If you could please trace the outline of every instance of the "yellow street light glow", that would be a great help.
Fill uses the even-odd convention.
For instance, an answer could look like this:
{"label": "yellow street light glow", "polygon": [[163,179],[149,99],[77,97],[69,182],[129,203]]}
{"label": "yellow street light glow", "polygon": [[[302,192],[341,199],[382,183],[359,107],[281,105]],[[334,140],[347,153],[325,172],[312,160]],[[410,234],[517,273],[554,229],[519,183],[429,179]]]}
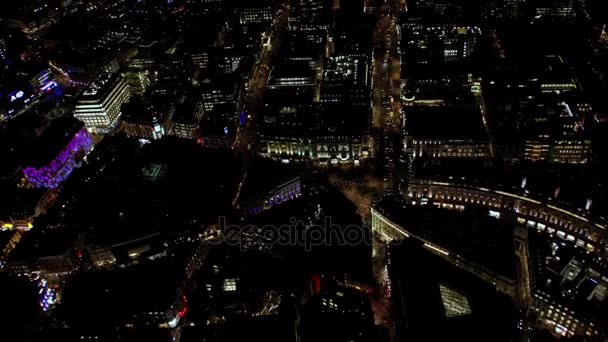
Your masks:
{"label": "yellow street light glow", "polygon": [[[403,231],[401,227],[384,218],[383,215],[382,215],[372,208],[372,215],[374,215],[379,219],[388,225],[392,228],[398,231],[398,232],[406,237],[410,237],[408,236],[410,235]],[[379,233],[392,240],[393,238],[390,237],[380,230]]]}

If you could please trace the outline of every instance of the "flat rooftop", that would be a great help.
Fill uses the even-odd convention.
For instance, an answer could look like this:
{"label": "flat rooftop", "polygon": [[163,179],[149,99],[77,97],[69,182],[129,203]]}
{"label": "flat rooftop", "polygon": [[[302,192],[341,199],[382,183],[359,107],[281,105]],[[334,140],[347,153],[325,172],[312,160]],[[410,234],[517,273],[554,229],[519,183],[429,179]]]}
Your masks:
{"label": "flat rooftop", "polygon": [[488,216],[488,210],[473,208],[468,208],[463,211],[436,208],[431,206],[401,207],[388,200],[381,200],[376,207],[382,210],[396,223],[402,226],[414,235],[437,245],[468,260],[481,265],[492,271],[511,279],[516,279],[516,262],[514,254],[514,225]]}
{"label": "flat rooftop", "polygon": [[117,74],[102,73],[92,82],[88,86],[82,94],[79,100],[86,100],[84,101],[103,99],[107,96],[121,76]]}
{"label": "flat rooftop", "polygon": [[409,107],[405,110],[407,113],[407,127],[411,132],[413,137],[417,139],[455,139],[472,140],[476,141],[481,140],[487,140],[487,136],[482,121],[482,116],[477,108],[457,108],[435,107]]}
{"label": "flat rooftop", "polygon": [[66,318],[74,326],[84,326],[115,325],[121,323],[133,314],[151,312],[164,312],[170,309],[172,304],[181,296],[181,286],[183,278],[182,267],[163,260],[164,261],[150,262],[130,267],[126,269],[119,269],[108,271],[98,271],[81,273],[75,276],[65,289],[62,302],[62,309]]}
{"label": "flat rooftop", "polygon": [[389,274],[393,287],[393,299],[394,317],[397,323],[397,333],[401,340],[411,340],[415,341],[430,340],[476,340],[509,341],[515,337],[515,306],[510,297],[497,291],[492,285],[485,282],[425,249],[420,242],[413,239],[408,239],[397,245],[390,246],[391,259]]}
{"label": "flat rooftop", "polygon": [[300,137],[347,136],[359,136],[365,133],[370,127],[370,115],[371,109],[348,104],[341,103],[339,104],[329,104],[292,106],[288,105],[277,106],[268,108],[264,116],[264,123],[262,129],[262,134],[267,135]]}

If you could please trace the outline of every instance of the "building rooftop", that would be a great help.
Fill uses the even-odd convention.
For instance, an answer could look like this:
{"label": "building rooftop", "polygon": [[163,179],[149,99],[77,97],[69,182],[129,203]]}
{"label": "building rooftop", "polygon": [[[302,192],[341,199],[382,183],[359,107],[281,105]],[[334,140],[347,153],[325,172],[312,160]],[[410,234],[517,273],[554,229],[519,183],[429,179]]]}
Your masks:
{"label": "building rooftop", "polygon": [[78,273],[65,289],[62,301],[62,313],[70,324],[75,327],[92,326],[113,326],[120,325],[130,319],[132,315],[153,312],[164,312],[171,309],[173,305],[182,294],[182,282],[184,278],[182,267],[164,260],[162,261],[150,262],[123,269]]}
{"label": "building rooftop", "polygon": [[216,104],[211,112],[206,112],[201,123],[203,136],[219,134],[222,135],[231,136],[235,134],[237,119],[236,106],[232,103],[227,103],[223,104]]}
{"label": "building rooftop", "polygon": [[102,73],[92,82],[88,86],[82,94],[81,100],[98,100],[103,99],[107,96],[121,76],[118,74]]}
{"label": "building rooftop", "polygon": [[515,306],[508,296],[497,292],[492,286],[425,249],[420,242],[407,238],[404,242],[390,247],[391,261],[389,268],[389,275],[392,286],[392,302],[394,306],[397,331],[400,340],[446,340],[450,339],[461,340],[479,340],[508,341],[515,337]]}
{"label": "building rooftop", "polygon": [[528,233],[529,239],[530,262],[532,267],[533,282],[534,290],[539,292],[549,301],[557,305],[563,305],[580,317],[590,319],[597,323],[597,328],[606,330],[600,322],[605,322],[608,318],[608,302],[606,298],[606,288],[608,284],[608,267],[604,262],[592,257],[580,249],[576,248],[570,243],[554,237],[549,236],[546,232],[540,232],[532,230]]}
{"label": "building rooftop", "polygon": [[285,105],[269,107],[264,116],[264,123],[262,129],[262,134],[271,136],[302,137],[329,137],[360,136],[366,132],[370,126],[370,109],[345,103],[329,103],[323,104],[293,106]]}
{"label": "building rooftop", "polygon": [[[481,160],[459,160],[451,159],[433,160],[429,162],[424,159],[417,159],[414,165],[416,177],[451,183],[464,186],[481,186],[533,198],[542,202],[573,211],[591,217],[599,223],[605,223],[608,218],[606,211],[608,207],[608,198],[606,191],[608,184],[602,174],[593,172],[590,166],[559,164],[550,165],[528,162],[506,167],[509,172],[505,172],[505,165],[499,161]],[[593,200],[589,212],[584,209],[589,199]]]}
{"label": "building rooftop", "polygon": [[19,188],[14,184],[4,184],[0,183],[0,193],[4,194],[0,198],[0,220],[23,219],[31,217],[35,214],[38,203],[47,190],[42,188],[32,189]]}
{"label": "building rooftop", "polygon": [[468,260],[483,266],[500,275],[516,280],[516,266],[514,254],[514,224],[501,221],[489,216],[487,210],[472,208],[468,208],[463,211],[444,209],[428,206],[402,207],[388,200],[383,200],[376,206],[396,223],[402,226],[413,234],[451,252],[455,253]]}
{"label": "building rooftop", "polygon": [[457,139],[479,141],[488,140],[487,135],[482,122],[482,116],[477,108],[462,108],[430,107],[409,107],[405,110],[407,113],[407,128],[415,139]]}
{"label": "building rooftop", "polygon": [[62,117],[52,121],[49,127],[44,132],[38,141],[33,145],[29,155],[29,160],[26,166],[44,166],[54,160],[57,156],[68,144],[79,131],[83,129],[84,123],[72,117]]}
{"label": "building rooftop", "polygon": [[36,227],[23,236],[20,242],[10,255],[10,260],[21,261],[32,261],[38,258],[50,256],[56,256],[63,255],[76,249],[76,242],[78,235],[76,231],[72,229],[46,229],[46,227]]}

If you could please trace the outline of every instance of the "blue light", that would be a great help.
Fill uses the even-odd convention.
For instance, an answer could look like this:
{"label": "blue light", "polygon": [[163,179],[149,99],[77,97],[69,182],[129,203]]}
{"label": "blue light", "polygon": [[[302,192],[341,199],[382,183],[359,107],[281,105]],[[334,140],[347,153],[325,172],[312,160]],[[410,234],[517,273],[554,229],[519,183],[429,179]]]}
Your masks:
{"label": "blue light", "polygon": [[243,125],[246,123],[247,116],[245,112],[241,112],[240,115],[240,124]]}
{"label": "blue light", "polygon": [[228,128],[228,127],[224,127],[224,132],[227,136],[229,131]]}

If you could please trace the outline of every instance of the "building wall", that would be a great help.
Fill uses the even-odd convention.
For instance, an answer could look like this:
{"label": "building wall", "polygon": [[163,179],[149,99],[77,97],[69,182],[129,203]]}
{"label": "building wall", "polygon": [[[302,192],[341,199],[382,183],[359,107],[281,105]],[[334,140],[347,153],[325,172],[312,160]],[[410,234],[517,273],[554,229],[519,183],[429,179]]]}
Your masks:
{"label": "building wall", "polygon": [[245,202],[240,208],[248,215],[254,215],[266,209],[268,209],[276,205],[301,196],[301,183],[300,178],[296,177],[280,185],[256,198],[247,200]]}
{"label": "building wall", "polygon": [[78,166],[82,159],[90,152],[93,147],[92,137],[83,127],[71,140],[57,156],[47,165],[39,167],[29,166],[23,169],[26,178],[30,186],[37,187],[56,188],[70,175],[74,168]]}
{"label": "building wall", "polygon": [[[546,294],[536,289],[531,291],[529,283],[522,282],[526,279],[518,275],[518,283],[481,268],[465,259],[456,255],[451,251],[445,250],[438,246],[433,245],[431,241],[423,241],[427,249],[460,267],[478,276],[482,279],[495,285],[497,290],[515,297],[523,291],[533,292],[529,307],[537,316],[536,326],[547,328],[566,337],[581,336],[588,338],[594,338],[598,336],[598,331],[594,323],[587,320],[585,316],[579,313],[578,315],[572,310],[554,301]],[[409,237],[411,233],[401,225],[396,224],[382,210],[372,207],[372,230],[378,243],[374,244],[374,255],[382,253],[383,245]],[[486,197],[484,201],[500,206],[500,200],[495,197]],[[469,198],[474,198],[475,204],[481,198],[469,195]],[[436,189],[440,197],[442,193],[440,189]],[[522,285],[527,289],[521,289]]]}
{"label": "building wall", "polygon": [[180,138],[187,139],[191,139],[195,140],[200,138],[200,132],[199,125],[195,123],[188,123],[174,122],[172,129],[172,134]]}
{"label": "building wall", "polygon": [[534,302],[533,306],[533,310],[536,314],[538,318],[537,325],[553,330],[556,333],[566,337],[581,336],[588,338],[596,338],[599,332],[595,326],[595,323],[591,322],[581,315],[577,315],[573,310],[556,302],[540,291],[536,291],[533,295]]}
{"label": "building wall", "polygon": [[523,226],[549,232],[563,239],[573,242],[591,252],[603,254],[608,242],[608,238],[606,234],[606,227],[600,224],[591,222],[588,218],[564,209],[529,198],[506,192],[479,187],[468,186],[439,182],[416,180],[411,180],[409,188],[409,195],[414,204],[428,203],[441,207],[453,209],[463,208],[468,205],[475,206],[483,206],[493,210],[509,212],[516,215],[518,223]]}
{"label": "building wall", "polygon": [[591,140],[583,139],[560,139],[555,141],[551,147],[550,154],[550,161],[556,163],[581,164],[587,163],[591,154]]}
{"label": "building wall", "polygon": [[425,154],[431,157],[441,157],[472,158],[489,158],[489,147],[487,141],[459,140],[454,140],[446,139],[442,140],[438,139],[418,139],[414,138],[412,141],[413,145],[413,150],[414,156],[421,156]]}
{"label": "building wall", "polygon": [[[468,271],[474,274],[488,283],[493,284],[498,291],[514,296],[517,292],[517,284],[515,279],[511,279],[488,269],[480,264],[469,260],[453,252],[436,245],[434,241],[430,241],[411,233],[406,226],[398,224],[390,219],[385,212],[377,208],[372,208],[372,231],[377,237],[381,241],[385,243],[402,240],[408,237],[413,237],[424,242],[424,247],[435,254]],[[375,255],[379,251],[374,251]]]}
{"label": "building wall", "polygon": [[275,14],[270,6],[262,7],[244,8],[240,10],[239,20],[241,24],[248,24],[267,23],[272,21]]}
{"label": "building wall", "polygon": [[130,95],[128,84],[121,78],[112,86],[112,90],[103,98],[93,99],[89,100],[84,98],[78,101],[75,109],[74,116],[84,122],[87,126],[90,132],[101,133],[110,133],[117,127],[121,113],[120,111],[121,105],[129,101]]}
{"label": "building wall", "polygon": [[286,137],[270,136],[263,136],[260,142],[260,154],[266,157],[281,159],[305,161],[303,160],[320,161],[324,161],[336,164],[341,163],[353,163],[358,162],[365,157],[363,152],[367,147],[364,137],[320,137],[304,139]]}

